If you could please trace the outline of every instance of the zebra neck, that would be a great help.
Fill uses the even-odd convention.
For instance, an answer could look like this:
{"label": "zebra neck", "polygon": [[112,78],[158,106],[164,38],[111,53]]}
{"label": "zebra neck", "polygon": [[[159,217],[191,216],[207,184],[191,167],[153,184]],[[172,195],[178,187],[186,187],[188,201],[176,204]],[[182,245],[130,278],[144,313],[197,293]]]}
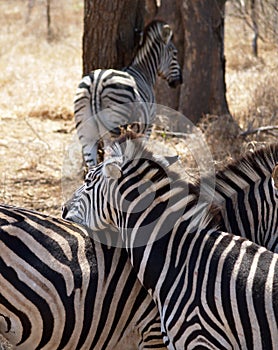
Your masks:
{"label": "zebra neck", "polygon": [[[158,199],[158,201],[149,199],[151,203],[149,206],[147,197],[134,207],[133,204],[137,200],[127,198],[121,202],[127,204],[129,201],[131,204],[130,208],[121,208],[120,212],[128,212],[128,215],[121,218],[121,234],[132,264],[140,281],[157,302],[163,292],[167,292],[167,288],[160,285],[161,277],[165,273],[164,269],[170,262],[170,260],[177,258],[178,242],[190,240],[194,237],[198,227],[206,229],[210,227],[210,217],[207,212],[208,206],[205,202],[196,205],[196,199],[194,195],[186,195],[184,188],[172,188],[170,191],[175,193],[174,198],[171,198],[171,203]],[[144,213],[139,213],[139,208],[145,208]],[[171,256],[168,255],[171,250]],[[138,215],[140,219],[138,222]]]}
{"label": "zebra neck", "polygon": [[[154,50],[154,46],[157,46],[157,43],[149,41],[144,44],[144,46],[139,49],[135,57],[129,67],[127,67],[127,71],[134,76],[136,80],[143,79],[144,81],[152,87],[154,86],[158,72],[159,66],[160,64],[158,56],[159,56]],[[156,49],[159,51],[159,48]],[[137,75],[137,79],[136,78]]]}
{"label": "zebra neck", "polygon": [[134,63],[127,67],[126,71],[133,76],[138,86],[140,86],[141,85],[144,90],[146,86],[149,86],[152,90],[154,86],[156,81],[156,71],[155,73],[150,70],[149,67],[143,64]]}

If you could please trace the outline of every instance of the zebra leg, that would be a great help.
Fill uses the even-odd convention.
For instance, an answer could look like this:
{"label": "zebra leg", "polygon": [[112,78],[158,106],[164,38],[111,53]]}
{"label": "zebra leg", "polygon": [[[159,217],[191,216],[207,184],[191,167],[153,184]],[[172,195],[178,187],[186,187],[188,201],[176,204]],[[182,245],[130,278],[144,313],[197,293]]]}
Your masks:
{"label": "zebra leg", "polygon": [[99,128],[94,115],[89,115],[86,119],[81,121],[77,128],[77,132],[82,148],[83,157],[86,164],[89,169],[97,164],[97,158],[98,146],[100,135]]}
{"label": "zebra leg", "polygon": [[87,144],[82,147],[84,160],[86,164],[89,169],[97,165],[98,144],[98,143],[97,142],[93,144]]}

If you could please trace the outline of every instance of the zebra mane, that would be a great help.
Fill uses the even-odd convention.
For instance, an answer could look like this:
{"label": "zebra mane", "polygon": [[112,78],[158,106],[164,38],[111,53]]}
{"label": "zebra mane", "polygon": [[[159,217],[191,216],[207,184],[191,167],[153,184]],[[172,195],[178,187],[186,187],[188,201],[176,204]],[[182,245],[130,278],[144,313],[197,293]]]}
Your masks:
{"label": "zebra mane", "polygon": [[147,152],[146,147],[144,140],[144,135],[136,133],[132,131],[128,131],[115,140],[111,146],[111,151],[110,155],[113,157],[122,157],[126,160],[131,160],[138,157]]}
{"label": "zebra mane", "polygon": [[239,188],[243,189],[250,185],[250,182],[257,183],[263,180],[271,178],[274,167],[278,164],[278,143],[276,144],[272,144],[257,150],[252,153],[251,152],[232,162],[216,173],[215,178],[211,175],[207,177],[204,181],[206,183],[205,190],[210,197],[215,195],[214,191],[216,188],[216,202],[217,200],[217,190],[219,190],[227,196],[230,197],[236,193],[236,189],[228,184],[233,183]]}
{"label": "zebra mane", "polygon": [[[200,224],[202,221],[207,228],[217,228],[221,218],[220,213],[220,209],[217,205],[213,204],[209,206],[205,203],[207,198],[202,196],[201,201],[199,201],[200,197],[200,187],[197,185],[182,179],[181,174],[173,169],[169,170],[168,166],[171,164],[167,164],[167,157],[157,156],[147,149],[148,144],[145,138],[133,132],[127,132],[127,133],[115,141],[111,148],[113,151],[112,157],[116,159],[122,159],[121,167],[125,166],[128,163],[137,159],[140,160],[144,159],[149,162],[152,167],[158,171],[154,179],[159,179],[167,177],[169,178],[173,186],[179,186],[187,189],[186,195],[191,198],[190,202],[192,206],[199,205],[206,206],[206,214],[202,218],[203,212],[200,213],[199,220],[197,216],[197,220]],[[207,203],[211,203],[210,199]]]}
{"label": "zebra mane", "polygon": [[[111,151],[110,155],[114,158],[122,158],[124,162],[128,162],[137,159],[145,159],[151,161],[155,168],[155,163],[158,167],[163,168],[170,166],[168,159],[172,158],[175,162],[178,158],[177,156],[169,157],[165,157],[155,154],[149,150],[148,143],[144,135],[140,134],[130,131],[128,131],[114,142],[111,147]],[[171,174],[171,179],[178,180],[181,176],[176,172],[167,170],[167,174]]]}
{"label": "zebra mane", "polygon": [[[245,189],[252,182],[257,183],[266,179],[271,178],[274,167],[278,164],[278,144],[273,144],[257,150],[253,153],[249,153],[227,165],[215,174],[211,174],[199,180],[193,184],[187,183],[183,185],[188,187],[188,194],[192,194],[197,204],[199,197],[200,187],[204,196],[204,200],[211,204],[211,198],[213,198],[213,203],[210,208],[208,213],[208,217],[213,217],[212,224],[218,224],[220,219],[219,215],[223,199],[219,193],[224,193],[227,197],[231,197],[237,193],[237,188]],[[123,161],[123,165],[136,159],[144,159],[149,160],[152,166],[158,170],[158,177],[169,177],[172,183],[180,184],[186,180],[181,179],[180,174],[173,169],[164,171],[166,164],[162,157],[158,157],[148,150],[147,145],[142,136],[134,133],[128,132],[113,145],[114,157],[122,157]],[[231,183],[235,183],[237,187],[230,185]]]}

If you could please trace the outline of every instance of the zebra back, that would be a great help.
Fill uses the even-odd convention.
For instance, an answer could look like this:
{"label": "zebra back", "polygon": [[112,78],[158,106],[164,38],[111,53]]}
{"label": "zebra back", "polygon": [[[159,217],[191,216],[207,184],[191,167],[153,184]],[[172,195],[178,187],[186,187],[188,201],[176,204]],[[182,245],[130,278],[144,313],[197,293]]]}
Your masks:
{"label": "zebra back", "polygon": [[[171,349],[192,349],[196,348],[223,349],[274,349],[278,341],[278,255],[239,236],[219,231],[214,223],[214,215],[208,211],[208,204],[205,198],[198,198],[198,193],[172,171],[165,170],[165,163],[160,162],[141,146],[137,146],[134,141],[128,140],[123,148],[115,147],[115,158],[101,164],[91,171],[86,183],[79,194],[79,206],[75,204],[68,208],[68,214],[74,216],[90,227],[97,230],[106,223],[118,229],[125,244],[130,260],[139,279],[155,301],[160,313],[165,344]],[[111,235],[118,233],[110,231]]]}
{"label": "zebra back", "polygon": [[[89,237],[88,231],[72,223],[46,216],[32,211],[0,205],[0,330],[2,335],[18,349],[119,349],[143,349],[150,347],[165,349],[161,336],[158,312],[153,301],[138,281],[128,261],[125,250],[109,246],[109,242],[101,244]],[[102,243],[104,238],[101,233]]]}
{"label": "zebra back", "polygon": [[222,220],[221,230],[231,232],[247,238],[256,243],[263,246],[272,251],[278,252],[278,187],[277,183],[278,171],[278,144],[272,144],[245,156],[227,166],[222,170],[217,172],[213,180],[211,176],[203,180],[207,185],[203,187],[209,198],[213,198],[213,203],[221,208]]}

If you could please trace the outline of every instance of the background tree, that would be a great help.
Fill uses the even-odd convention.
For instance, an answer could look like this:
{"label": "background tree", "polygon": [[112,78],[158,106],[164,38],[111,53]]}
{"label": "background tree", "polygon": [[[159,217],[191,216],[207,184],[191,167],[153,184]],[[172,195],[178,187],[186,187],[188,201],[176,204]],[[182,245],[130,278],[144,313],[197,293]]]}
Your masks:
{"label": "background tree", "polygon": [[251,29],[253,34],[251,43],[252,53],[256,58],[259,54],[258,43],[259,39],[264,42],[268,42],[274,44],[278,44],[277,32],[278,34],[278,0],[231,0],[230,3],[232,5],[231,14],[236,17],[240,18],[244,22],[247,27]]}
{"label": "background tree", "polygon": [[133,56],[137,41],[139,40],[139,33],[144,29],[144,1],[140,0],[85,0],[84,5],[84,24],[83,47],[83,73],[86,74],[93,69],[100,68],[121,68],[129,63]]}
{"label": "background tree", "polygon": [[52,37],[51,22],[51,0],[47,0],[46,3],[46,13],[47,29],[47,40],[50,41],[51,41]]}
{"label": "background tree", "polygon": [[202,115],[207,113],[214,114],[229,114],[226,98],[225,77],[224,40],[224,18],[225,0],[174,0],[170,1],[140,0],[117,0],[113,1],[107,0],[85,0],[83,48],[83,74],[97,68],[120,68],[129,63],[134,53],[138,39],[138,32],[143,29],[145,23],[156,18],[161,18],[168,22],[174,29],[174,40],[179,52],[178,54],[183,70],[184,83],[180,88],[170,91],[166,83],[158,82],[156,94],[158,103],[164,104],[179,110],[196,123]]}

